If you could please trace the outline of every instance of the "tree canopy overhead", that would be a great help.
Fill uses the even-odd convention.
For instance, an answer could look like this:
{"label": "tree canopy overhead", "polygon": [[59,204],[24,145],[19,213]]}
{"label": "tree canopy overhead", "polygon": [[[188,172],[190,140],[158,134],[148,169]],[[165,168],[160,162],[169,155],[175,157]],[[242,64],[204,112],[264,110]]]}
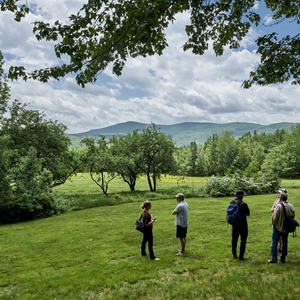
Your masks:
{"label": "tree canopy overhead", "polygon": [[[236,49],[240,47],[240,43],[250,30],[252,26],[258,26],[261,22],[261,17],[253,7],[259,2],[263,2],[270,11],[275,25],[287,20],[299,25],[300,19],[299,0],[202,0],[106,0],[100,1],[88,0],[77,14],[70,16],[68,24],[63,23],[58,20],[52,25],[42,22],[34,22],[34,32],[38,40],[58,41],[55,47],[56,56],[60,59],[64,55],[69,56],[69,62],[52,67],[28,72],[21,66],[14,66],[10,68],[9,78],[14,79],[21,77],[25,80],[31,78],[46,82],[51,78],[58,79],[70,73],[76,73],[76,82],[83,87],[88,83],[96,81],[98,75],[111,63],[113,73],[120,76],[128,57],[149,56],[156,54],[162,55],[164,50],[168,47],[165,29],[175,20],[177,13],[190,12],[190,23],[185,26],[187,40],[182,46],[184,51],[190,50],[197,55],[203,55],[211,44],[216,55],[222,55],[225,48]],[[260,56],[261,60],[256,69],[250,72],[250,78],[243,83],[244,88],[249,88],[252,84],[267,85],[291,80],[292,84],[300,84],[300,32],[294,36],[287,35],[279,38],[278,33],[274,32],[260,37],[256,41],[258,47],[257,52]],[[25,5],[17,7],[19,1],[11,0],[1,0],[1,10],[9,10],[15,12],[17,22],[29,11]]]}

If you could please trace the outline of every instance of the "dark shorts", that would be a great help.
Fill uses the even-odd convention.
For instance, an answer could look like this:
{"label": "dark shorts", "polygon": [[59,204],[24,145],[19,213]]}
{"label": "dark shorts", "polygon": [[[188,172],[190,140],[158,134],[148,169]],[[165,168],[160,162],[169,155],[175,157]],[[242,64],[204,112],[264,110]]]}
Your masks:
{"label": "dark shorts", "polygon": [[185,238],[187,234],[187,228],[188,227],[184,228],[179,225],[177,225],[176,228],[176,238]]}

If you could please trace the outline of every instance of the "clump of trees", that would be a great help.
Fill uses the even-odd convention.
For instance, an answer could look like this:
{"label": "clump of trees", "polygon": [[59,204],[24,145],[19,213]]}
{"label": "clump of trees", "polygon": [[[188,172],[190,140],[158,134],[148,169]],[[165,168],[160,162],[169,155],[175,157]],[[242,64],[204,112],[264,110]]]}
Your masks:
{"label": "clump of trees", "polygon": [[71,143],[69,138],[65,132],[67,127],[54,121],[46,119],[44,113],[28,109],[17,100],[9,104],[10,94],[10,89],[5,75],[3,69],[3,58],[0,51],[0,163],[0,223],[6,223],[32,219],[50,216],[61,211],[56,198],[52,192],[52,187],[64,183],[67,179],[76,169],[76,165],[73,154],[68,150]]}
{"label": "clump of trees", "polygon": [[147,128],[140,131],[136,130],[131,134],[123,136],[115,136],[107,141],[103,135],[96,141],[92,138],[86,138],[81,141],[85,148],[82,152],[81,161],[85,161],[87,169],[90,174],[91,179],[100,187],[104,195],[108,195],[108,186],[110,181],[119,176],[127,183],[131,191],[135,191],[135,185],[138,178],[143,175],[147,177],[149,188],[151,192],[156,192],[157,186],[157,182],[160,178],[162,174],[175,174],[176,170],[176,164],[174,156],[175,146],[171,137],[162,133],[154,123]]}
{"label": "clump of trees", "polygon": [[213,134],[203,145],[192,142],[189,146],[177,148],[176,155],[176,159],[179,173],[188,176],[218,176],[231,175],[237,173],[243,176],[257,178],[263,176],[270,181],[274,180],[278,182],[278,178],[300,178],[300,124],[297,124],[288,131],[284,130],[277,130],[273,133],[269,134],[263,133],[252,133],[248,132],[236,140],[231,132],[226,131],[220,135]]}
{"label": "clump of trees", "polygon": [[150,192],[156,192],[157,182],[163,173],[179,176],[201,176],[210,177],[206,184],[204,195],[228,195],[233,193],[236,188],[243,188],[251,194],[273,193],[280,184],[280,178],[300,178],[300,155],[299,151],[300,131],[300,123],[288,130],[278,130],[272,134],[249,132],[239,138],[234,138],[231,132],[226,131],[220,135],[214,134],[202,145],[192,141],[189,146],[176,147],[171,137],[162,133],[154,123],[148,128],[125,135],[115,136],[107,140],[102,135],[98,141],[91,138],[82,139],[81,160],[87,162],[85,170],[89,172],[92,179],[102,190],[104,195],[108,195],[108,186],[110,181],[119,176],[127,183],[131,191],[135,190],[136,181],[141,176],[147,176]]}

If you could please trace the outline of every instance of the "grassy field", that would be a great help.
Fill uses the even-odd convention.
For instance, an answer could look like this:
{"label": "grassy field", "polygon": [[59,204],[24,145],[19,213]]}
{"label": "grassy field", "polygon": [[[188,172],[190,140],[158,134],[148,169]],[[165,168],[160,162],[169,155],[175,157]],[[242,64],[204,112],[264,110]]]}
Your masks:
{"label": "grassy field", "polygon": [[203,193],[200,189],[204,187],[207,178],[201,177],[187,177],[163,176],[157,184],[157,192],[155,193],[150,192],[146,177],[143,177],[138,180],[136,186],[136,191],[131,192],[127,183],[118,178],[114,179],[109,185],[108,193],[108,197],[104,197],[102,191],[90,178],[88,174],[79,174],[74,178],[65,184],[55,188],[55,192],[61,196],[68,199],[68,203],[70,203],[73,210],[91,207],[111,205],[134,202],[139,202],[143,199],[151,199],[162,200],[169,199],[179,192],[179,190],[184,192],[187,197],[198,197]]}
{"label": "grassy field", "polygon": [[[225,222],[225,210],[231,198],[209,198],[187,197],[190,213],[186,252],[184,256],[175,256],[180,247],[179,242],[175,237],[174,217],[171,213],[176,205],[175,192],[188,190],[191,195],[206,179],[185,179],[184,183],[169,180],[160,183],[161,191],[151,198],[153,206],[150,212],[158,218],[154,226],[154,252],[161,261],[154,261],[140,256],[140,245],[142,236],[135,228],[134,223],[141,213],[140,205],[149,195],[145,182],[138,182],[136,197],[125,189],[117,194],[117,190],[125,184],[115,182],[108,197],[117,200],[120,194],[121,204],[91,208],[70,212],[46,219],[11,225],[1,225],[0,233],[0,299],[59,299],[150,299],[154,300],[181,299],[293,299],[299,299],[298,273],[300,264],[299,241],[300,237],[289,238],[289,252],[286,264],[277,264],[269,265],[271,236],[270,209],[277,194],[244,197],[252,212],[249,218],[249,235],[246,252],[247,261],[235,261],[231,255],[231,226]],[[83,201],[84,197],[99,198],[106,202],[99,190],[87,181],[83,175],[55,191],[75,201]],[[296,208],[296,220],[300,209],[300,181],[283,181],[282,186],[288,190],[289,200]]]}

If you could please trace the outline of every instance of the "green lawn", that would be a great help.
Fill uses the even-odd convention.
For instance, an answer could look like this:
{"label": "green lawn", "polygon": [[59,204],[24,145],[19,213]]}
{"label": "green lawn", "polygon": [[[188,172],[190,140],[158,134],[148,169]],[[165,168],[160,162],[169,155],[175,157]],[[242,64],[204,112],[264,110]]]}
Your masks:
{"label": "green lawn", "polygon": [[[286,264],[269,265],[266,260],[270,258],[271,227],[270,220],[270,208],[277,194],[244,197],[252,212],[249,218],[249,236],[245,256],[250,259],[242,263],[231,258],[231,226],[225,222],[225,210],[231,198],[205,198],[187,197],[190,215],[186,252],[184,256],[175,256],[180,247],[179,242],[175,237],[174,217],[171,213],[176,205],[174,194],[151,199],[153,204],[151,212],[158,220],[154,227],[154,251],[161,261],[153,261],[140,255],[141,235],[133,226],[141,211],[140,205],[148,194],[145,187],[145,193],[138,191],[142,197],[131,202],[70,212],[50,218],[12,225],[1,225],[0,230],[0,299],[56,299],[60,300],[67,299],[187,299],[299,299],[298,273],[300,264],[299,241],[300,237],[289,238],[289,253]],[[300,220],[300,181],[283,181],[281,185],[288,190],[289,200],[296,208],[296,219]],[[86,182],[84,189],[82,184],[75,184],[77,178],[73,183],[69,183],[56,192],[66,195],[94,193],[100,197],[101,193]],[[179,186],[175,181],[174,186],[166,185],[166,190],[177,190],[185,193],[184,186],[191,188],[201,183],[202,178],[198,183],[186,181]],[[112,194],[117,191],[112,189]]]}

